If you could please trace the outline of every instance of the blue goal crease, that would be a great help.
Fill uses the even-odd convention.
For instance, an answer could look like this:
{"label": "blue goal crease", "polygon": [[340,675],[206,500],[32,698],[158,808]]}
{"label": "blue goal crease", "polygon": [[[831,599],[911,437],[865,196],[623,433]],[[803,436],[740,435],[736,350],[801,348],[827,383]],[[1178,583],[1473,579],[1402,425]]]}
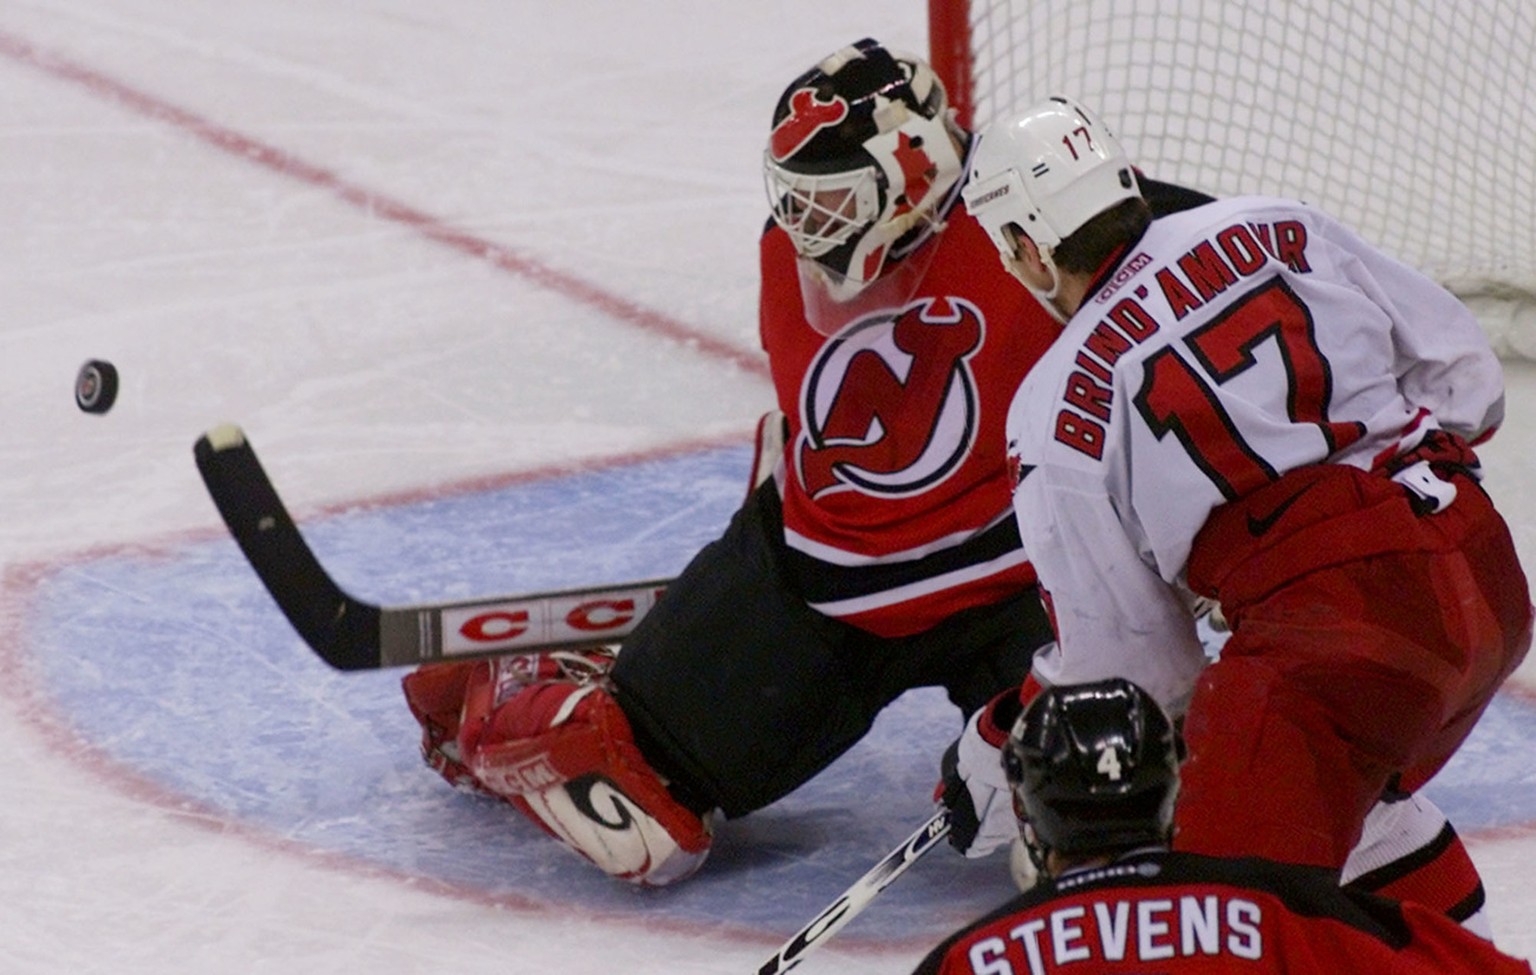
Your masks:
{"label": "blue goal crease", "polygon": [[[795,930],[931,815],[938,756],[958,730],[958,714],[939,691],[912,692],[887,710],[866,740],[815,780],[769,809],[720,826],[711,860],[690,883],[641,895],[581,864],[501,804],[455,793],[419,762],[418,730],[399,693],[400,670],[341,674],[323,665],[290,629],[230,539],[177,544],[169,556],[117,555],[61,566],[38,582],[26,625],[41,690],[62,721],[115,762],[173,794],[295,842],[480,894],[578,903],[590,910],[708,925],[739,924],[773,933]],[[676,574],[698,548],[718,535],[743,496],[751,450],[722,448],[463,495],[327,517],[300,526],[322,562],[354,595],[384,604],[623,581]],[[1536,735],[1536,706],[1501,694],[1462,750],[1427,790],[1463,833],[1536,821],[1536,755],[1523,745]],[[923,882],[895,884],[841,936],[851,940],[936,939],[1010,895],[1008,873],[994,860],[970,861],[938,851],[915,867]]]}

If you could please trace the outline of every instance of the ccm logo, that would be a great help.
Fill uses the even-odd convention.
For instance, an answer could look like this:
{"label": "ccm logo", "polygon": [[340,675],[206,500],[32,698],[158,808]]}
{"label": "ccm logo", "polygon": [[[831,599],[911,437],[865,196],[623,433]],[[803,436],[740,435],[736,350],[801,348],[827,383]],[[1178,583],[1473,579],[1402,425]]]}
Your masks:
{"label": "ccm logo", "polygon": [[444,652],[448,654],[546,643],[597,635],[619,636],[629,632],[640,617],[652,607],[663,590],[659,588],[627,592],[561,597],[443,612]]}
{"label": "ccm logo", "polygon": [[476,769],[484,781],[495,784],[500,792],[522,795],[541,792],[565,782],[565,777],[556,770],[546,754],[540,754],[508,767],[497,767]]}

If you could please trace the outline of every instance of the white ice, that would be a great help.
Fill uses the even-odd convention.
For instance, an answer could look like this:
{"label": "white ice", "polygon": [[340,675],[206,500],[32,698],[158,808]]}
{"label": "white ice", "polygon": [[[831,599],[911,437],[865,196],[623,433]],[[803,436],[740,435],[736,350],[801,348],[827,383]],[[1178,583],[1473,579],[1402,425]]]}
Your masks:
{"label": "white ice", "polygon": [[[776,944],[639,924],[596,925],[570,912],[526,912],[454,895],[436,885],[275,843],[190,803],[181,807],[117,771],[28,692],[27,591],[40,574],[107,555],[219,535],[219,522],[191,466],[191,442],[216,421],[240,421],[300,515],[392,495],[423,497],[480,479],[692,444],[743,443],[772,393],[756,348],[756,240],[765,215],[758,159],[772,101],[786,80],[834,46],[867,34],[916,51],[927,47],[919,0],[746,3],[470,0],[9,0],[0,11],[0,285],[0,656],[10,690],[0,689],[0,970],[21,973],[269,973],[752,972]],[[1536,955],[1536,807],[1520,825],[1471,835],[1500,943],[1522,956]],[[1511,363],[1509,423],[1485,454],[1491,488],[1509,513],[1522,551],[1536,558],[1536,371]],[[90,357],[111,359],[123,374],[119,405],[107,417],[81,415],[69,396],[76,368]],[[920,950],[842,951],[835,940],[803,971],[894,972],[910,969]],[[1536,675],[1528,665],[1514,690],[1536,696]]]}

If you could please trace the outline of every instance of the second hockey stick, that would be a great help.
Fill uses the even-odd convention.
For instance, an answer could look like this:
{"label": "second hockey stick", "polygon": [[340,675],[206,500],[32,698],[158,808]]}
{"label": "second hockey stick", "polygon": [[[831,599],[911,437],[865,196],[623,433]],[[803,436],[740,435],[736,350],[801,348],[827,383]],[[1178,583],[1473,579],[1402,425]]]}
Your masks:
{"label": "second hockey stick", "polygon": [[194,445],[194,458],[209,494],[252,568],[294,628],[315,653],[336,669],[351,671],[415,665],[444,658],[461,659],[609,643],[629,634],[671,580],[657,579],[588,588],[554,590],[449,602],[384,607],[358,599],[341,588],[315,557],[267,476],[242,430],[229,423],[210,429]]}
{"label": "second hockey stick", "polygon": [[894,849],[783,945],[777,953],[759,968],[757,975],[779,975],[797,966],[807,953],[824,943],[862,911],[876,896],[893,882],[924,854],[938,844],[950,831],[950,811],[942,808],[901,844]]}

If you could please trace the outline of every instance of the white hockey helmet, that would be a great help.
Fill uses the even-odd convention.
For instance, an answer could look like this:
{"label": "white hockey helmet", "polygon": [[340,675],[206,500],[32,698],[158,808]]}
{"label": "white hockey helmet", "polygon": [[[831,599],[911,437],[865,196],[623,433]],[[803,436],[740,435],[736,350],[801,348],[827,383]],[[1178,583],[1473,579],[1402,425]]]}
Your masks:
{"label": "white hockey helmet", "polygon": [[[1097,119],[1076,103],[1055,95],[1019,113],[992,123],[982,134],[962,196],[970,212],[986,230],[1009,268],[1013,269],[1014,243],[1005,230],[1015,225],[1035,242],[1047,267],[1056,275],[1051,255],[1057,245],[1097,215],[1123,201],[1141,195],[1132,165],[1120,143]],[[1041,297],[1054,297],[1054,287]]]}

